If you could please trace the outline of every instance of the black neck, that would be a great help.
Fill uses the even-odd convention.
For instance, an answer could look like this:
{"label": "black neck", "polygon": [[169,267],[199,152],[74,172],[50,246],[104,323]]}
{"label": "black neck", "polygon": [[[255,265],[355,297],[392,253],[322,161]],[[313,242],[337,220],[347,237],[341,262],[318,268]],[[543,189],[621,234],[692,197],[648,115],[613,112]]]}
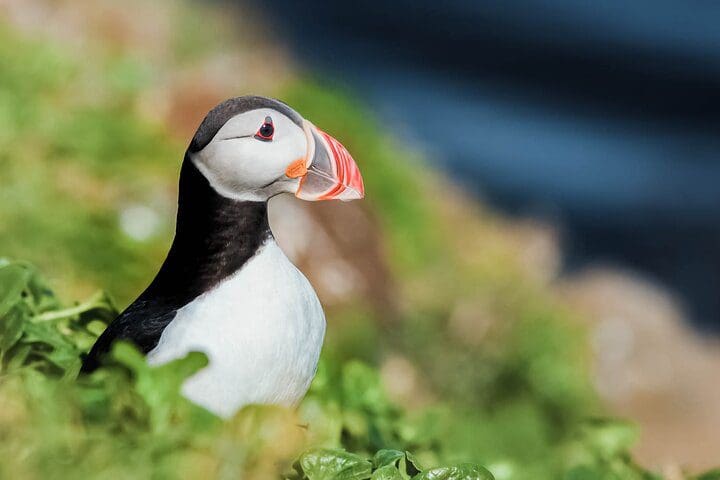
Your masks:
{"label": "black neck", "polygon": [[223,197],[214,190],[186,155],[180,174],[176,235],[167,257],[158,274],[144,295],[182,297],[185,302],[208,290],[240,269],[272,234],[268,223],[267,202],[240,201]]}

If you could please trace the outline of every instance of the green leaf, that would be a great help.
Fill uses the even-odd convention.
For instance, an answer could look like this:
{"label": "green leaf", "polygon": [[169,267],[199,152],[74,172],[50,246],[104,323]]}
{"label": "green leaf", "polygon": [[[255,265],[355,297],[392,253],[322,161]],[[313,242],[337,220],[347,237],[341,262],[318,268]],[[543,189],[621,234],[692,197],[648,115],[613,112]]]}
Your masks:
{"label": "green leaf", "polygon": [[403,477],[401,473],[395,466],[391,465],[385,465],[374,471],[371,477],[371,480],[403,480]]}
{"label": "green leaf", "polygon": [[380,449],[375,455],[372,460],[374,468],[378,468],[390,465],[397,466],[400,459],[404,458],[405,454],[403,451],[396,450],[390,449]]}
{"label": "green leaf", "polygon": [[588,466],[579,466],[572,469],[565,474],[564,480],[603,480],[604,475],[595,468]]}
{"label": "green leaf", "polygon": [[421,473],[412,478],[415,480],[495,480],[490,472],[484,468],[478,465],[469,463],[463,463],[454,466],[434,468]]}
{"label": "green leaf", "polygon": [[113,359],[129,368],[136,375],[138,392],[151,404],[165,397],[177,395],[181,385],[188,377],[207,365],[207,357],[201,352],[191,352],[185,357],[157,367],[152,367],[148,364],[144,355],[138,351],[136,347],[126,342],[117,342],[113,347],[111,355]]}
{"label": "green leaf", "polygon": [[84,302],[69,308],[59,310],[47,311],[34,317],[33,320],[42,322],[47,321],[52,321],[74,317],[79,317],[82,325],[94,320],[103,320],[106,324],[113,320],[118,312],[114,305],[112,300],[107,293],[100,291]]}
{"label": "green leaf", "polygon": [[27,284],[27,288],[34,304],[33,313],[42,312],[48,310],[60,308],[60,302],[50,289],[41,277],[35,270],[31,270],[31,274]]}
{"label": "green leaf", "polygon": [[[374,468],[379,468],[384,466],[391,465],[405,471],[410,476],[416,475],[423,470],[418,461],[410,452],[390,449],[380,449],[375,455],[373,459],[373,464]],[[404,468],[401,468],[401,461],[403,464]]]}
{"label": "green leaf", "polygon": [[58,330],[54,324],[38,324],[30,322],[25,322],[24,329],[24,335],[21,341],[26,344],[33,344],[33,353],[48,361],[63,371],[69,367],[78,357],[79,353],[71,342],[69,336],[65,335]]}
{"label": "green leaf", "polygon": [[343,450],[331,449],[317,449],[304,453],[297,462],[296,467],[303,476],[309,480],[363,480],[371,478],[372,466],[371,462],[358,455],[347,452]]}
{"label": "green leaf", "polygon": [[406,471],[408,475],[413,476],[423,471],[423,468],[419,462],[412,453],[405,451],[406,463]]}
{"label": "green leaf", "polygon": [[6,356],[8,360],[7,361],[7,370],[12,371],[16,370],[22,367],[25,363],[30,353],[31,349],[31,345],[15,345],[9,352]]}
{"label": "green leaf", "polygon": [[15,263],[11,263],[0,267],[0,317],[3,317],[16,304],[22,299],[22,294],[26,287],[31,276],[31,272],[25,267]]}
{"label": "green leaf", "polygon": [[191,352],[185,357],[157,367],[153,367],[148,364],[144,355],[138,351],[134,345],[124,342],[116,342],[111,351],[111,358],[131,371],[135,379],[135,391],[145,403],[149,410],[152,429],[157,433],[168,430],[172,427],[172,420],[178,411],[183,408],[200,408],[192,405],[181,395],[180,390],[182,383],[193,374],[207,365],[208,361],[205,354],[198,352]]}
{"label": "green leaf", "polygon": [[150,367],[147,363],[144,356],[133,345],[126,342],[117,342],[113,344],[111,351],[111,358],[121,364],[127,367],[136,374],[140,374],[145,371],[150,369]]}
{"label": "green leaf", "polygon": [[588,444],[594,449],[596,453],[605,458],[611,458],[629,451],[636,441],[638,436],[637,427],[630,422],[613,419],[594,419],[587,422],[583,427],[583,436]]}
{"label": "green leaf", "polygon": [[343,367],[342,383],[343,397],[349,406],[373,412],[378,412],[388,408],[389,404],[382,389],[378,372],[367,365],[356,361],[351,361]]}
{"label": "green leaf", "polygon": [[14,307],[4,317],[0,317],[0,359],[4,359],[6,354],[18,341],[22,337],[24,323],[25,319],[23,313],[20,308]]}

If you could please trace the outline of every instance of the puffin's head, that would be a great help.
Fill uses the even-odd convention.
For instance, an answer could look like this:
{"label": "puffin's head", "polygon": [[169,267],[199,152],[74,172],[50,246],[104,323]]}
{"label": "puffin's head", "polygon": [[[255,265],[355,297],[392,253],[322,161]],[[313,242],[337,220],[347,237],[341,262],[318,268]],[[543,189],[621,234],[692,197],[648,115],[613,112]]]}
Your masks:
{"label": "puffin's head", "polygon": [[275,195],[285,192],[293,193],[299,198],[312,201],[333,199],[348,200],[364,198],[364,188],[362,178],[352,156],[339,142],[306,120],[283,102],[255,95],[228,99],[211,110],[200,125],[187,151],[187,156],[220,195],[238,200],[265,201]]}

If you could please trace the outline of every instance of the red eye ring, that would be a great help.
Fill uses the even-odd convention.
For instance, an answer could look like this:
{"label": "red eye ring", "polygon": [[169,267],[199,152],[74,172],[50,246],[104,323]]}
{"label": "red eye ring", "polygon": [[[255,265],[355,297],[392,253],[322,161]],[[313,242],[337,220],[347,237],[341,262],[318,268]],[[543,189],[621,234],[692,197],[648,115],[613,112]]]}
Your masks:
{"label": "red eye ring", "polygon": [[274,131],[274,126],[271,117],[267,116],[264,122],[260,127],[255,135],[256,139],[264,141],[270,141],[273,139]]}

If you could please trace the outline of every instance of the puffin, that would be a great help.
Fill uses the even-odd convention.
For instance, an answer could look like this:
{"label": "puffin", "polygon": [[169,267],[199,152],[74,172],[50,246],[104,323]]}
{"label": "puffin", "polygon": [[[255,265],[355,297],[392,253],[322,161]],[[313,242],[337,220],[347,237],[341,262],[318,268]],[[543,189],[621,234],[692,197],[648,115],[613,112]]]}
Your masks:
{"label": "puffin", "polygon": [[116,340],[128,341],[141,349],[150,365],[162,365],[197,351],[206,354],[209,364],[183,382],[181,392],[187,399],[223,418],[231,417],[246,404],[297,405],[308,389],[316,371],[326,327],[325,317],[319,299],[308,280],[291,262],[276,243],[268,221],[268,199],[286,192],[306,201],[337,200],[347,201],[364,198],[364,185],[358,166],[344,146],[283,102],[260,96],[244,96],[229,99],[214,107],[202,121],[184,155],[180,171],[175,237],[165,260],[149,286],[105,329],[83,361],[82,372],[90,373],[98,368]]}

